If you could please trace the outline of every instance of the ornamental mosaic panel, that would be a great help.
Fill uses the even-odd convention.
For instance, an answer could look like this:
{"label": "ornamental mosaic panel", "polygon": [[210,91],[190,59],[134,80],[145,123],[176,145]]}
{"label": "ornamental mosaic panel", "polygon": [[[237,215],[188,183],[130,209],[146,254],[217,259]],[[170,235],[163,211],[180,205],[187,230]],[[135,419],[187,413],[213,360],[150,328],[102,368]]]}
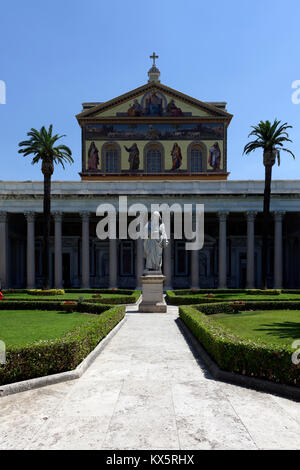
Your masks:
{"label": "ornamental mosaic panel", "polygon": [[209,140],[213,139],[220,140],[224,139],[224,123],[202,123],[153,123],[149,124],[143,123],[122,123],[86,124],[84,130],[86,140],[135,140],[197,140]]}

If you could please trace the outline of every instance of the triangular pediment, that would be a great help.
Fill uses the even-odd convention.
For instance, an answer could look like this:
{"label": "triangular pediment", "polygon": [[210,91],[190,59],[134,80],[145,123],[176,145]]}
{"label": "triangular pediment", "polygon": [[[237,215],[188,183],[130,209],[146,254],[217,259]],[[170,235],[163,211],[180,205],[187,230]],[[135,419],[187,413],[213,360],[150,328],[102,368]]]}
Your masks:
{"label": "triangular pediment", "polygon": [[93,103],[89,104],[88,108],[76,116],[79,122],[87,119],[120,118],[157,117],[180,118],[184,117],[217,118],[223,118],[228,124],[233,116],[228,113],[220,106],[210,103],[200,101],[157,82],[144,85],[138,88],[106,102],[102,103]]}

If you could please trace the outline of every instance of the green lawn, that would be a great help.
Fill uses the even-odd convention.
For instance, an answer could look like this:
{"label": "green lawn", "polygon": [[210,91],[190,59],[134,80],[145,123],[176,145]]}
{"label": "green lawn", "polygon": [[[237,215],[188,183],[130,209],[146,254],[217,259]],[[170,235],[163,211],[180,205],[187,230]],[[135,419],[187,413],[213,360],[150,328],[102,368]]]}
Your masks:
{"label": "green lawn", "polygon": [[276,310],[274,311],[259,311],[243,312],[235,314],[226,314],[226,313],[211,315],[209,318],[213,319],[218,324],[237,336],[255,341],[286,347],[290,347],[292,343],[296,339],[300,339],[300,311],[292,310]]}
{"label": "green lawn", "polygon": [[6,347],[14,345],[22,345],[40,340],[45,340],[54,339],[62,336],[70,330],[84,323],[95,321],[99,316],[95,315],[76,313],[65,313],[57,311],[53,311],[21,310],[17,311],[7,310],[0,310],[0,339],[6,343]]}

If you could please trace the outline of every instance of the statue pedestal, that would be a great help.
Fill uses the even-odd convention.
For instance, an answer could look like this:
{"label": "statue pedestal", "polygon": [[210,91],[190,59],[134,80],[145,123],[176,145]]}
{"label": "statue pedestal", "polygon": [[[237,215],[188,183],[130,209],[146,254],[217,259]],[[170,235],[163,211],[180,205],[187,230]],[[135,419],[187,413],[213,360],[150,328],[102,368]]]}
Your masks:
{"label": "statue pedestal", "polygon": [[163,295],[163,284],[165,277],[159,271],[155,272],[145,272],[143,276],[141,276],[142,288],[142,301],[139,305],[139,312],[150,313],[163,313],[167,312],[167,306],[164,300]]}

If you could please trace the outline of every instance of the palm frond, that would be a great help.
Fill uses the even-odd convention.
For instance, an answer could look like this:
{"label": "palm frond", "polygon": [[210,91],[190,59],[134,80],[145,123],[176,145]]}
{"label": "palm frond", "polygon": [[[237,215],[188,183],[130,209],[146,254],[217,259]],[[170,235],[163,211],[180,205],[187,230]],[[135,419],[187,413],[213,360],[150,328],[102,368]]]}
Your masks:
{"label": "palm frond", "polygon": [[283,142],[293,142],[289,137],[287,130],[293,127],[286,122],[282,123],[276,117],[273,123],[268,120],[264,121],[260,121],[257,125],[251,127],[251,131],[248,136],[248,138],[253,137],[257,138],[247,143],[244,147],[243,153],[247,155],[252,152],[259,148],[261,148],[264,152],[267,151],[274,152],[279,166],[280,164],[280,151],[286,151],[292,155],[295,159],[293,152],[287,149],[283,148]]}
{"label": "palm frond", "polygon": [[65,145],[54,146],[56,142],[66,136],[64,135],[53,134],[53,126],[51,123],[48,129],[44,126],[39,130],[31,128],[27,135],[29,139],[20,142],[18,153],[22,154],[25,156],[33,155],[32,162],[30,163],[34,164],[46,160],[56,164],[60,164],[64,167],[64,163],[68,162],[70,164],[74,162],[70,148]]}

